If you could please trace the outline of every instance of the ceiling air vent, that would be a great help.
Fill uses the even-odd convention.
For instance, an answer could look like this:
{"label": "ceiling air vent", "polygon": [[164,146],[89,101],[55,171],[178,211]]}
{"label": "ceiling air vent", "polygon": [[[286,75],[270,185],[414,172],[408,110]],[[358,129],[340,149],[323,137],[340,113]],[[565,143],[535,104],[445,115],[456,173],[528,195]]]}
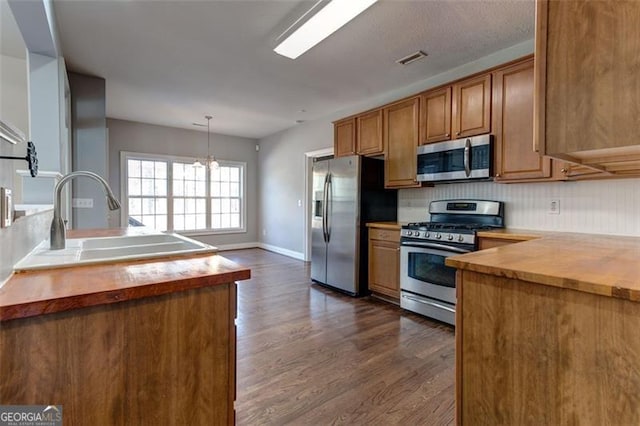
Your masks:
{"label": "ceiling air vent", "polygon": [[418,51],[416,52],[411,54],[400,59],[396,60],[396,63],[403,65],[407,65],[418,60],[427,56],[427,53],[426,53],[422,51]]}

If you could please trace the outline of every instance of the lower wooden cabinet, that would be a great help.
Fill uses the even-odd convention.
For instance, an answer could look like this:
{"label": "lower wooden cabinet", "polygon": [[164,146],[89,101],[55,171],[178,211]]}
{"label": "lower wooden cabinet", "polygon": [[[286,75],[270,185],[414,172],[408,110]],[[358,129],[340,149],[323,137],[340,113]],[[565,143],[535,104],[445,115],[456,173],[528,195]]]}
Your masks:
{"label": "lower wooden cabinet", "polygon": [[368,249],[369,257],[368,273],[369,277],[369,289],[373,292],[398,300],[400,295],[399,275],[400,253],[400,230],[370,228]]}

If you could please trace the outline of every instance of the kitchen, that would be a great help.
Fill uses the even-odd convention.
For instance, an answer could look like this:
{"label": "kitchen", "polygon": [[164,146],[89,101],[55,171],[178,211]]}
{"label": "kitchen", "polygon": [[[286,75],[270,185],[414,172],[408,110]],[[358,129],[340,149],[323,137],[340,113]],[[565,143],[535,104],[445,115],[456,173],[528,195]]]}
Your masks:
{"label": "kitchen", "polygon": [[[529,55],[533,52],[533,4],[527,1],[494,5],[493,14],[504,8],[514,20],[521,12],[526,16],[520,29],[524,34],[502,47],[471,58],[421,76],[399,88],[390,86],[388,90],[369,90],[370,96],[345,108],[335,107],[327,118],[306,119],[305,105],[297,106],[291,113],[291,123],[296,120],[305,121],[290,128],[261,137],[228,137],[228,143],[218,142],[217,132],[212,146],[219,159],[235,159],[234,151],[242,150],[247,167],[246,232],[235,235],[231,234],[201,237],[203,241],[229,248],[262,247],[300,259],[309,259],[305,212],[310,195],[306,184],[305,154],[330,148],[333,141],[332,122],[364,112],[429,89],[450,83]],[[505,219],[507,227],[547,231],[640,236],[640,225],[636,213],[639,208],[637,178],[572,182],[554,182],[501,184],[488,182],[453,184],[398,190],[398,223],[426,221],[430,201],[448,199],[484,199],[505,201]],[[120,151],[145,152],[150,140],[161,140],[162,147],[155,153],[186,157],[200,155],[206,144],[205,133],[141,123],[102,115],[109,130],[109,144],[98,147],[109,154],[109,163],[90,167],[101,167],[115,192],[120,195]],[[24,238],[12,234],[27,223],[48,233],[48,223],[40,224],[35,215],[2,232],[2,247],[16,247]],[[94,210],[74,209],[75,221],[96,220],[107,209],[96,205]],[[467,12],[486,19],[489,12],[473,9],[473,4],[464,4],[449,10],[451,14]],[[63,2],[58,6],[54,1],[60,26],[65,13],[79,13],[83,9]],[[15,254],[4,248],[1,254],[3,270],[17,261]],[[39,128],[33,128],[29,134],[42,151],[46,134],[38,136]],[[199,111],[184,121],[203,123],[204,111]],[[95,29],[99,23],[90,21],[90,16],[71,16],[79,22],[92,22]],[[144,83],[140,83],[141,89],[120,83],[119,90],[142,90]],[[41,154],[41,169],[47,171],[49,157]],[[559,201],[559,214],[550,214],[552,201]],[[403,78],[412,72],[409,64],[405,71],[393,71]],[[388,14],[396,10],[383,2],[379,5]],[[109,224],[120,225],[118,215],[112,215]],[[8,178],[3,175],[3,183],[14,180],[12,172]],[[184,148],[188,143],[197,146],[197,150]],[[184,144],[170,144],[178,137]],[[432,51],[422,62],[436,56]],[[102,198],[90,192],[86,197]],[[398,57],[405,55],[408,51],[397,53]],[[37,112],[33,112],[32,120],[37,119]],[[199,83],[205,85],[208,80],[204,79]],[[126,28],[118,28],[124,35]],[[76,45],[82,39],[75,37]],[[142,111],[145,105],[137,105]],[[31,193],[25,187],[24,194]]]}

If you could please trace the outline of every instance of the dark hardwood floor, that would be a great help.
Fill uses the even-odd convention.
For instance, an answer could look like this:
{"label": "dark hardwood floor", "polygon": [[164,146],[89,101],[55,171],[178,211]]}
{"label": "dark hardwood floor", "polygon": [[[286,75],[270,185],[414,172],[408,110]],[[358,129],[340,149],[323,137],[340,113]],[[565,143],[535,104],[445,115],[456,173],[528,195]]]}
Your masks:
{"label": "dark hardwood floor", "polygon": [[446,425],[454,423],[454,335],[453,328],[408,312],[374,298],[351,298],[310,282],[310,264],[259,249],[222,252],[223,256],[252,269],[252,280],[239,282],[238,289],[237,353],[237,396],[236,409],[238,425],[333,425]]}

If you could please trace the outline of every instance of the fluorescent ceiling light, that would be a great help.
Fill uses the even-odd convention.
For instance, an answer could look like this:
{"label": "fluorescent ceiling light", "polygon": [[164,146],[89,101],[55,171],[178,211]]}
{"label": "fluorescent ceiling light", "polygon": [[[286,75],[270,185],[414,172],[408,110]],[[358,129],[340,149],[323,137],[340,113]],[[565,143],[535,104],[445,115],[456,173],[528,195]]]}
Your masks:
{"label": "fluorescent ceiling light", "polygon": [[280,43],[274,50],[278,54],[295,59],[310,49],[336,31],[348,22],[379,0],[333,0]]}

